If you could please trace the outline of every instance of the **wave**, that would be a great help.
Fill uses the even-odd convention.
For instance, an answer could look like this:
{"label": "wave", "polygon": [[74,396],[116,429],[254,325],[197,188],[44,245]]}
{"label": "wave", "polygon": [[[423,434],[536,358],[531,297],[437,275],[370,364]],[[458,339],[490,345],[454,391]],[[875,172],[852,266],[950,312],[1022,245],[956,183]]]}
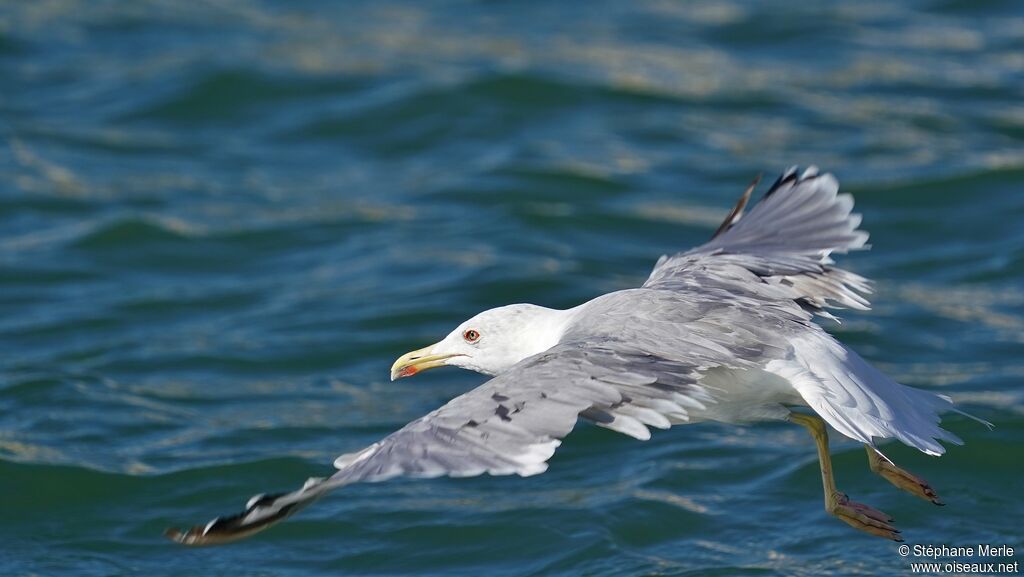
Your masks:
{"label": "wave", "polygon": [[182,221],[165,217],[123,217],[101,223],[75,241],[71,246],[86,249],[98,249],[128,246],[137,247],[141,245],[163,243],[186,243],[199,236],[199,232],[193,227]]}
{"label": "wave", "polygon": [[337,97],[352,93],[364,84],[360,78],[346,77],[327,78],[290,75],[274,75],[251,69],[236,68],[218,70],[199,75],[185,87],[156,103],[140,107],[120,117],[121,122],[140,121],[149,121],[191,124],[238,124],[259,119],[271,105],[300,105],[295,102],[327,96]]}

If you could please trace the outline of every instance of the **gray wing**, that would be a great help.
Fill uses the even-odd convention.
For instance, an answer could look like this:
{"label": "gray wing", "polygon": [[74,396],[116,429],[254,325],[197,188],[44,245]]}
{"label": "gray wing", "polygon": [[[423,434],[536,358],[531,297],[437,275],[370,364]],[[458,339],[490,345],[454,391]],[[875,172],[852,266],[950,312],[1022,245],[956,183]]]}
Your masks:
{"label": "gray wing", "polygon": [[775,285],[791,299],[820,315],[833,318],[824,308],[844,308],[867,309],[869,304],[862,294],[871,293],[869,280],[833,266],[831,255],[865,247],[868,234],[860,229],[861,215],[852,213],[853,199],[849,194],[840,194],[837,180],[830,174],[819,174],[813,165],[800,175],[795,166],[786,171],[746,216],[742,214],[751,190],[742,197],[710,242],[689,251],[660,258],[643,287],[676,290],[699,290],[708,276],[736,276],[734,269],[741,268],[759,277],[757,281]]}
{"label": "gray wing", "polygon": [[216,519],[183,533],[173,528],[166,535],[186,545],[218,544],[241,539],[279,522],[331,490],[351,483],[380,481],[399,476],[421,477],[519,474],[524,477],[546,471],[548,460],[581,416],[604,426],[644,440],[650,436],[648,426],[667,428],[671,423],[687,421],[687,409],[700,408],[713,399],[696,383],[698,366],[681,361],[663,359],[612,341],[588,344],[563,344],[525,360],[503,374],[360,451],[339,457],[334,464],[339,470],[329,478],[310,478],[300,490],[276,495],[258,495],[249,500],[244,513]]}

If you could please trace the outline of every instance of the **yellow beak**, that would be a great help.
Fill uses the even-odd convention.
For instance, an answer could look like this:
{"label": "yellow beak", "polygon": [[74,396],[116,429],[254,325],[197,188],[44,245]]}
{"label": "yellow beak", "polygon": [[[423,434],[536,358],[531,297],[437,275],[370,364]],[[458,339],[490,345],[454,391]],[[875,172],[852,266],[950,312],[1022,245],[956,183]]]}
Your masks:
{"label": "yellow beak", "polygon": [[435,344],[404,354],[396,360],[391,369],[391,380],[412,376],[422,371],[445,365],[445,360],[452,357],[461,355],[455,354],[443,354],[433,355],[429,352],[437,345]]}

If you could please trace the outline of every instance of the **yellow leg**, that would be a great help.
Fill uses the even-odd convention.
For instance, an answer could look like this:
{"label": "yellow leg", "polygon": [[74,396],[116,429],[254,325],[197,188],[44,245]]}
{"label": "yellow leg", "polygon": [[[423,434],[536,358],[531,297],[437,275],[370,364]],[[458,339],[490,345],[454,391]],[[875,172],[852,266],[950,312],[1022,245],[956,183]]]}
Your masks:
{"label": "yellow leg", "polygon": [[897,466],[885,458],[872,447],[866,446],[870,469],[884,478],[897,487],[939,506],[944,505],[928,482],[921,478]]}
{"label": "yellow leg", "polygon": [[889,524],[893,519],[886,514],[869,506],[851,501],[848,496],[836,489],[831,464],[831,460],[828,445],[828,435],[825,422],[818,416],[799,413],[790,413],[789,420],[808,429],[816,443],[821,471],[824,492],[825,510],[853,527],[874,535],[902,542],[898,530]]}

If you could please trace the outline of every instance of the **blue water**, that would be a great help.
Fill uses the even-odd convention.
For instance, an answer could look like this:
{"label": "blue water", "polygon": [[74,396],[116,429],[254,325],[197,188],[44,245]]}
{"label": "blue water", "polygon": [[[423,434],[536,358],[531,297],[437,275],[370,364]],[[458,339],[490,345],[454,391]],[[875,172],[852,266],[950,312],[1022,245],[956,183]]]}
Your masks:
{"label": "blue water", "polygon": [[391,383],[387,371],[396,356],[434,341],[479,310],[518,301],[562,308],[643,281],[657,256],[704,242],[752,177],[811,162],[835,173],[856,199],[874,250],[842,258],[843,265],[878,282],[871,313],[850,313],[831,331],[903,383],[950,394],[966,409],[997,425],[993,432],[955,414],[944,422],[968,443],[937,460],[893,444],[886,453],[930,481],[949,506],[941,509],[896,490],[868,470],[862,450],[850,441],[833,443],[839,488],[895,516],[909,544],[1007,544],[1024,551],[1020,530],[1024,421],[1024,11],[1015,1],[841,2],[808,6],[781,2],[609,3],[230,1],[222,2],[37,0],[0,3],[0,573],[4,575],[908,575],[895,544],[857,532],[824,514],[814,445],[793,425],[679,427],[643,443],[586,425],[576,429],[541,477],[387,482],[349,487],[256,538],[227,548],[185,549],[162,539],[161,531],[238,510],[252,493],[290,489],[309,476],[325,474],[336,455],[363,447],[484,380],[453,368]]}

